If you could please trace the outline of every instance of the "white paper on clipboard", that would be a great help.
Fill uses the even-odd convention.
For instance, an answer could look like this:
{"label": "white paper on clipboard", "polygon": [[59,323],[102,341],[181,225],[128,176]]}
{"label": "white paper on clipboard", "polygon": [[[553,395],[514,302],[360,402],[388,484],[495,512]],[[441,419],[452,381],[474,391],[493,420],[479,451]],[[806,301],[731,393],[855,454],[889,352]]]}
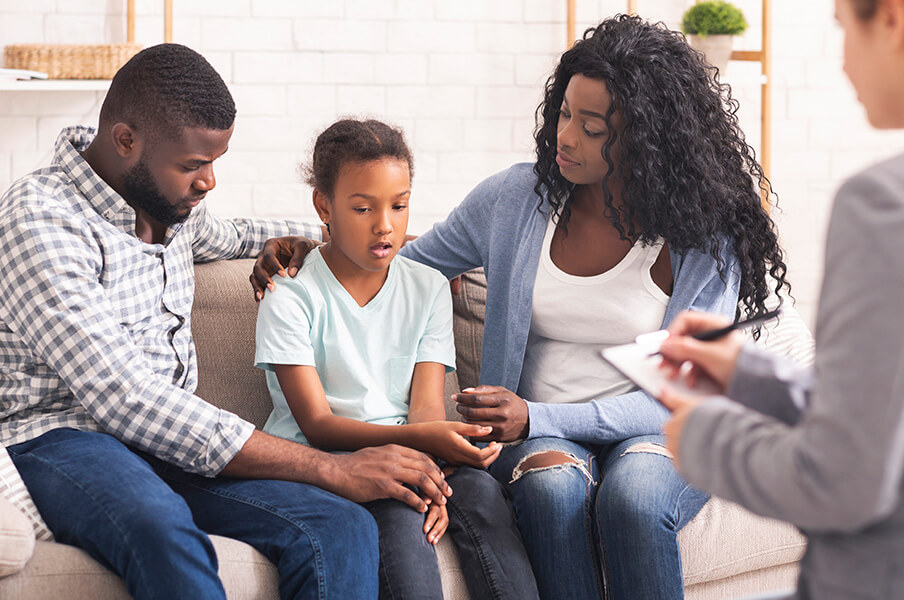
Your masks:
{"label": "white paper on clipboard", "polygon": [[701,379],[693,386],[689,386],[683,372],[675,379],[669,379],[660,367],[662,357],[657,354],[661,343],[667,336],[667,332],[664,330],[638,336],[635,343],[610,347],[601,351],[603,358],[642,389],[655,397],[659,396],[663,387],[667,386],[677,392],[698,397],[709,396],[720,393],[716,383],[707,379]]}

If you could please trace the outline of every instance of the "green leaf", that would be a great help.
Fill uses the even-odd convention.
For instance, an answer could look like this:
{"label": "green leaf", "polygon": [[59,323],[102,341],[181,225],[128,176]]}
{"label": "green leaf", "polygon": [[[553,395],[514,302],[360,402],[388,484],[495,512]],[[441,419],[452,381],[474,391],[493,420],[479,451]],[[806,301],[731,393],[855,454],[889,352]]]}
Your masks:
{"label": "green leaf", "polygon": [[719,0],[699,2],[686,11],[682,20],[682,30],[687,34],[692,34],[703,36],[724,34],[733,35],[741,34],[748,28],[748,24],[741,10],[732,4]]}

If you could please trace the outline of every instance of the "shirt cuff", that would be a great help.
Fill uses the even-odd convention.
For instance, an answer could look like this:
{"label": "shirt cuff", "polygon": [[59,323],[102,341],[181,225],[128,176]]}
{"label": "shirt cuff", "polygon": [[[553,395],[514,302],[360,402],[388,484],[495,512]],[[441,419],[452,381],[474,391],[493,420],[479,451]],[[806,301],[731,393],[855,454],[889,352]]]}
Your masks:
{"label": "shirt cuff", "polygon": [[201,474],[208,477],[215,477],[236,457],[255,430],[254,425],[227,411],[221,409],[220,416],[208,456],[207,467]]}
{"label": "shirt cuff", "polygon": [[771,373],[771,367],[772,359],[770,355],[750,342],[743,345],[737,359],[734,374],[727,387],[725,396],[742,402],[746,391],[757,388],[757,383],[764,374]]}

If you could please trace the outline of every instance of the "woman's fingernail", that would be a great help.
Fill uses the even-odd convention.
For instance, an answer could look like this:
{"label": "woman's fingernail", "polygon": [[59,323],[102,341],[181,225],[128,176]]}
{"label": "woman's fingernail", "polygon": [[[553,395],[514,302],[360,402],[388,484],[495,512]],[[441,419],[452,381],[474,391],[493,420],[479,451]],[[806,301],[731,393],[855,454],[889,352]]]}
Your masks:
{"label": "woman's fingernail", "polygon": [[290,277],[295,277],[295,276],[297,273],[297,268],[293,267],[289,269],[289,273]]}

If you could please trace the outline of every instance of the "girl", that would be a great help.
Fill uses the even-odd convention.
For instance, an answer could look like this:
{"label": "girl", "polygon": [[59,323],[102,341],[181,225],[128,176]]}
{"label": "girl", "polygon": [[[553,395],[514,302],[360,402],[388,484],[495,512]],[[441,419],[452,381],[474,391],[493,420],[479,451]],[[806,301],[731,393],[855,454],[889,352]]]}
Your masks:
{"label": "girl", "polygon": [[435,270],[396,255],[406,239],[412,156],[400,132],[378,121],[341,120],[318,136],[308,174],[315,208],[330,232],[329,243],[310,252],[296,278],[282,280],[261,304],[258,318],[256,364],[265,369],[275,408],[264,428],[269,433],[325,449],[345,451],[393,443],[417,448],[452,466],[445,470],[454,492],[447,505],[432,503],[424,516],[395,499],[365,504],[378,523],[380,543],[381,598],[442,598],[442,591],[434,546],[448,528],[457,545],[472,598],[529,598],[538,596],[530,566],[502,489],[483,468],[495,460],[502,446],[494,442],[480,449],[466,438],[489,434],[490,428],[445,421],[443,395],[445,374],[454,368],[451,297],[446,279]]}
{"label": "girl", "polygon": [[[874,166],[846,182],[836,194],[826,244],[825,273],[818,306],[814,368],[802,372],[734,337],[711,343],[695,343],[685,335],[723,322],[715,317],[694,312],[678,316],[661,351],[675,364],[687,360],[721,384],[727,397],[700,403],[672,393],[663,393],[662,400],[675,413],[666,430],[670,445],[688,479],[757,513],[793,523],[807,534],[808,546],[794,598],[845,599],[900,598],[904,589],[904,482],[904,323],[899,306],[904,292],[904,237],[904,154]],[[836,17],[845,32],[844,67],[873,126],[882,129],[904,129],[904,0],[836,0]]]}

